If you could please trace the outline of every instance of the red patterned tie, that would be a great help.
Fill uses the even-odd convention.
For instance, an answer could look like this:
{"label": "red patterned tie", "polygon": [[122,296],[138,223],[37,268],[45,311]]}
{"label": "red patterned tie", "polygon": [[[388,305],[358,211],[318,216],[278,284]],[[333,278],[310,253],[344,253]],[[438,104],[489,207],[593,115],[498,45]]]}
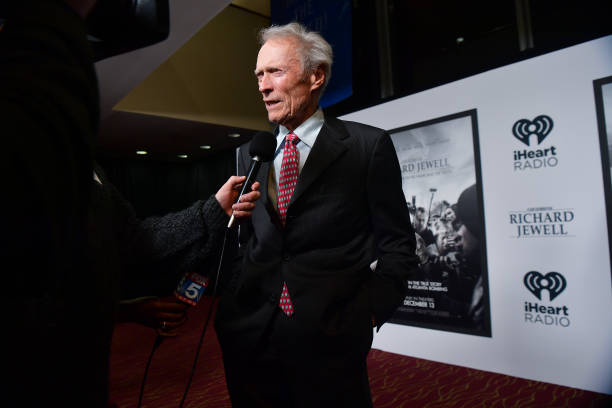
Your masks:
{"label": "red patterned tie", "polygon": [[281,167],[278,194],[278,209],[280,218],[283,226],[285,226],[287,209],[293,193],[298,177],[299,153],[296,146],[300,139],[291,131],[286,137]]}
{"label": "red patterned tie", "polygon": [[294,312],[293,306],[288,291],[287,287],[286,282],[284,282],[279,302],[279,305],[283,312],[289,317],[291,317]]}
{"label": "red patterned tie", "polygon": [[[299,163],[299,153],[296,146],[300,139],[291,131],[286,137],[280,173],[280,178],[278,187],[278,210],[282,225],[285,226],[287,209],[297,182],[299,171],[298,165]],[[286,282],[284,282],[279,302],[280,307],[286,315],[290,317],[294,312],[292,302],[287,287]]]}

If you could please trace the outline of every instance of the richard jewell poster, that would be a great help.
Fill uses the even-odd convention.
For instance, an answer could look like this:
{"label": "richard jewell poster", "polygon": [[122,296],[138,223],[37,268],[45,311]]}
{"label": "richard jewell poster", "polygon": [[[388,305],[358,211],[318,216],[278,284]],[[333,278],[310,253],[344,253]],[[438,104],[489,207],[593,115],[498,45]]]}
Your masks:
{"label": "richard jewell poster", "polygon": [[477,119],[475,110],[470,110],[389,131],[397,153],[402,174],[403,189],[417,238],[417,252],[420,261],[419,276],[408,282],[409,292],[391,320],[394,323],[486,336],[491,336],[486,261],[486,253],[478,145]]}

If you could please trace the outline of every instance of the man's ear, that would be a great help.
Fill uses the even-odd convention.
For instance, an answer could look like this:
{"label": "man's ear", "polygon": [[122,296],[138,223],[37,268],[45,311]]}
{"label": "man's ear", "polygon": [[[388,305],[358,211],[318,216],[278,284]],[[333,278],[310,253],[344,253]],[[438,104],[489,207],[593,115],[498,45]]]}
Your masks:
{"label": "man's ear", "polygon": [[311,86],[310,90],[312,91],[316,91],[321,89],[325,81],[325,73],[324,69],[320,66],[316,68],[315,69],[310,76]]}

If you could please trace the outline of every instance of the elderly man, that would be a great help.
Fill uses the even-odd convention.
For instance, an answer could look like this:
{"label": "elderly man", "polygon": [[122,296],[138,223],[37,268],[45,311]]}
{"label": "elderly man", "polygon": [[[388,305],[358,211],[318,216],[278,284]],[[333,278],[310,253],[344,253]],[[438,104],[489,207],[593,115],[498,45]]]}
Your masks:
{"label": "elderly man", "polygon": [[[230,396],[234,407],[368,407],[372,405],[365,359],[371,347],[374,326],[380,327],[392,314],[404,298],[406,282],[417,268],[414,233],[402,190],[400,171],[395,151],[387,133],[377,128],[324,116],[318,101],[330,77],[332,58],[331,46],[318,34],[293,23],[263,30],[255,73],[269,120],[276,123],[277,151],[272,164],[264,164],[259,173],[262,197],[249,222],[241,225],[239,238],[241,255],[238,259],[238,267],[219,304],[216,326],[223,353]],[[239,157],[239,167],[243,173],[249,164],[248,149],[242,148]]]}

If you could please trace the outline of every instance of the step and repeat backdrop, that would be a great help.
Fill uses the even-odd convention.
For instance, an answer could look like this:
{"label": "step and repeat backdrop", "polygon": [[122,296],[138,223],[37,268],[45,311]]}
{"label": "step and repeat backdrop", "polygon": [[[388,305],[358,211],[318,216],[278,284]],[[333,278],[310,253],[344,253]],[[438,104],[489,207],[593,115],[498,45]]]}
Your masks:
{"label": "step and repeat backdrop", "polygon": [[391,352],[599,392],[612,394],[612,297],[610,232],[612,223],[610,152],[612,148],[612,35],[483,73],[342,117],[387,129],[395,145],[402,173],[403,188],[417,236],[417,251],[420,261],[420,274],[408,282],[409,292],[393,318],[375,337],[373,347]]}

